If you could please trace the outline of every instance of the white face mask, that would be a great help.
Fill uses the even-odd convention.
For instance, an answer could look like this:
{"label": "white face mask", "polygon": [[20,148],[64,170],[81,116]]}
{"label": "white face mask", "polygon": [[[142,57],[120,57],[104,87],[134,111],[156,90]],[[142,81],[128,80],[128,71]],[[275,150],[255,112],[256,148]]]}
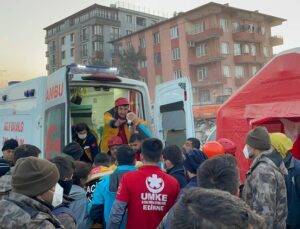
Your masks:
{"label": "white face mask", "polygon": [[87,135],[86,133],[84,134],[78,134],[79,139],[83,140],[86,139]]}
{"label": "white face mask", "polygon": [[55,207],[59,205],[63,202],[63,189],[57,182],[54,193],[53,194],[52,206]]}
{"label": "white face mask", "polygon": [[243,151],[243,153],[246,159],[249,159],[249,152],[247,146],[248,145],[245,145]]}

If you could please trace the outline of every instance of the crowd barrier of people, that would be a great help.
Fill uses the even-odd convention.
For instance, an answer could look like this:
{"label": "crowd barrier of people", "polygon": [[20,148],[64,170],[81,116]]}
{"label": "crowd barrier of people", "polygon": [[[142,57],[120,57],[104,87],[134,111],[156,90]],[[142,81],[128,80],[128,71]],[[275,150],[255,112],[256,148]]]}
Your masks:
{"label": "crowd barrier of people", "polygon": [[6,140],[2,149],[3,157],[0,161],[0,228],[125,228],[133,229],[204,228],[300,228],[300,162],[290,153],[294,143],[283,133],[268,133],[264,127],[256,127],[247,134],[243,152],[244,156],[252,161],[244,184],[240,184],[240,177],[236,157],[236,144],[228,139],[220,139],[201,145],[197,138],[188,138],[183,146],[169,145],[164,147],[161,140],[135,132],[136,127],[143,121],[134,114],[130,115],[130,122],[126,122],[129,111],[129,103],[125,98],[116,100],[115,107],[105,114],[105,142],[101,142],[99,147],[96,137],[92,134],[87,125],[79,124],[74,128],[74,141],[65,146],[61,154],[48,160],[38,158],[41,150],[30,144],[19,145],[14,139]]}

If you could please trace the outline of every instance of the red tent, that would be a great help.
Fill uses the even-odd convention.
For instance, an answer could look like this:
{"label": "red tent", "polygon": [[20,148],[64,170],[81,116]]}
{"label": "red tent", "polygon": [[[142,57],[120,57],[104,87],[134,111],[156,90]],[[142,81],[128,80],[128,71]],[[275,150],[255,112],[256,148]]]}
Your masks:
{"label": "red tent", "polygon": [[219,109],[217,115],[217,139],[222,138],[229,138],[237,144],[237,153],[236,153],[242,181],[245,181],[245,174],[248,169],[251,162],[245,158],[242,152],[245,142],[245,137],[248,131],[254,127],[259,125],[264,126],[271,132],[282,132],[288,135],[294,142],[293,155],[300,159],[300,139],[299,135],[300,131],[300,48],[296,48],[282,53],[276,56],[268,63],[227,101]]}

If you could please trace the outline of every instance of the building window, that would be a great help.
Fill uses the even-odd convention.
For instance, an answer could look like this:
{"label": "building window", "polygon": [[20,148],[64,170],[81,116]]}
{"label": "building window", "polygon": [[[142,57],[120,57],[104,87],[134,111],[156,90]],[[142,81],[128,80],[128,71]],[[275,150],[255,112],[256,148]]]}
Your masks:
{"label": "building window", "polygon": [[82,29],[81,32],[81,41],[85,41],[88,40],[88,28],[86,27]]}
{"label": "building window", "polygon": [[220,19],[220,27],[224,30],[222,31],[227,32],[228,31],[228,27],[227,20],[225,19]]}
{"label": "building window", "polygon": [[154,63],[156,64],[160,64],[161,62],[161,53],[159,52],[160,53],[155,53],[154,56]]}
{"label": "building window", "polygon": [[178,69],[174,71],[174,78],[175,80],[181,78],[182,78],[182,74],[180,69]]}
{"label": "building window", "polygon": [[243,78],[244,76],[244,67],[242,66],[236,66],[235,69],[235,74],[236,78]]}
{"label": "building window", "polygon": [[102,51],[103,49],[103,42],[102,42],[97,41],[93,42],[93,51],[97,52],[98,51]]}
{"label": "building window", "polygon": [[248,44],[244,44],[243,47],[243,54],[249,54],[250,52],[250,48]]}
{"label": "building window", "polygon": [[196,56],[199,57],[205,56],[207,53],[207,45],[205,44],[200,44],[200,45],[196,47]]}
{"label": "building window", "polygon": [[119,28],[112,27],[111,30],[111,38],[112,40],[115,39],[119,38]]}
{"label": "building window", "polygon": [[241,55],[241,45],[237,43],[235,43],[234,46],[234,55],[237,56],[237,55]]}
{"label": "building window", "polygon": [[73,57],[74,57],[74,48],[71,48],[70,51],[70,56]]}
{"label": "building window", "polygon": [[197,77],[198,81],[202,81],[208,78],[208,67],[206,66],[202,67],[201,67],[197,69]]}
{"label": "building window", "polygon": [[176,27],[172,27],[170,30],[170,33],[171,39],[174,39],[179,37],[179,31],[177,26],[174,26]]}
{"label": "building window", "polygon": [[162,77],[161,75],[157,75],[156,78],[156,83],[157,85],[163,82]]}
{"label": "building window", "polygon": [[73,43],[74,41],[74,33],[71,33],[70,36],[70,42]]}
{"label": "building window", "polygon": [[223,94],[226,95],[232,95],[232,88],[224,88]]}
{"label": "building window", "polygon": [[221,53],[224,54],[229,54],[229,43],[227,42],[222,42],[221,47]]}
{"label": "building window", "polygon": [[141,17],[136,17],[136,24],[140,26],[146,26],[146,19]]}
{"label": "building window", "polygon": [[173,48],[172,51],[172,60],[179,60],[180,58],[180,52],[179,48]]}
{"label": "building window", "polygon": [[160,42],[160,36],[159,32],[157,32],[153,34],[154,42],[154,44],[159,44]]}
{"label": "building window", "polygon": [[199,33],[204,32],[205,28],[205,23],[206,22],[202,21],[196,24],[195,25],[195,32],[194,30],[195,34]]}
{"label": "building window", "polygon": [[230,72],[230,66],[224,65],[223,68],[223,76],[226,77],[231,77]]}
{"label": "building window", "polygon": [[65,36],[61,37],[61,45],[64,45],[65,43]]}
{"label": "building window", "polygon": [[62,51],[61,54],[61,58],[64,59],[65,59],[65,51]]}
{"label": "building window", "polygon": [[260,34],[263,35],[267,34],[266,33],[265,27],[263,26],[261,26],[259,30],[260,30]]}
{"label": "building window", "polygon": [[198,88],[192,87],[192,93],[194,94],[198,94]]}
{"label": "building window", "polygon": [[264,58],[265,57],[269,57],[269,52],[268,48],[264,46],[263,49]]}
{"label": "building window", "polygon": [[103,29],[102,25],[93,25],[93,35],[102,35],[103,33]]}
{"label": "building window", "polygon": [[145,38],[143,37],[141,38],[139,38],[139,47],[141,48],[145,48],[146,47],[145,42]]}
{"label": "building window", "polygon": [[126,35],[128,35],[132,33],[132,30],[126,30]]}
{"label": "building window", "polygon": [[133,19],[132,15],[126,15],[126,22],[130,24],[132,24],[133,20]]}
{"label": "building window", "polygon": [[240,31],[240,27],[238,22],[233,22],[232,24],[232,28],[233,32],[239,32]]}
{"label": "building window", "polygon": [[257,66],[252,66],[252,76],[256,74],[258,69],[257,70]]}
{"label": "building window", "polygon": [[81,47],[81,55],[82,57],[86,57],[88,53],[87,46],[87,44],[83,44]]}
{"label": "building window", "polygon": [[52,55],[51,58],[51,62],[50,60],[51,65],[55,65],[56,63],[55,58],[56,60],[55,55]]}
{"label": "building window", "polygon": [[127,49],[133,48],[132,47],[132,42],[130,40],[127,44]]}
{"label": "building window", "polygon": [[210,100],[210,94],[209,90],[205,89],[201,89],[203,90],[199,90],[200,104],[201,102],[204,103],[209,102]]}
{"label": "building window", "polygon": [[251,54],[252,56],[256,56],[256,45],[255,44],[251,44]]}
{"label": "building window", "polygon": [[140,68],[146,68],[147,66],[147,60],[142,60],[138,63],[140,64]]}

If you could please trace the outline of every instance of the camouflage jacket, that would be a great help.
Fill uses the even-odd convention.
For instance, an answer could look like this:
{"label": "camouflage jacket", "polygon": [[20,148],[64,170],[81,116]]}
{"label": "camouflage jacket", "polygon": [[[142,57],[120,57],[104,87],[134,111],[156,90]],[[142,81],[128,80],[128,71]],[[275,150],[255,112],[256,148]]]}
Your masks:
{"label": "camouflage jacket", "polygon": [[8,196],[9,192],[12,190],[11,183],[11,176],[10,174],[8,175],[4,175],[1,177],[0,178],[0,201],[4,196]]}
{"label": "camouflage jacket", "polygon": [[287,194],[284,175],[288,174],[281,157],[280,154],[270,151],[265,151],[256,158],[255,159],[246,175],[246,180],[243,192],[243,198],[248,205],[259,214],[264,217],[269,228],[283,229],[286,227],[287,209]]}
{"label": "camouflage jacket", "polygon": [[34,199],[18,193],[12,192],[6,197],[0,201],[0,228],[11,229],[38,229],[36,228],[45,229],[60,228],[64,228],[56,218],[51,214],[51,210],[45,205]]}

